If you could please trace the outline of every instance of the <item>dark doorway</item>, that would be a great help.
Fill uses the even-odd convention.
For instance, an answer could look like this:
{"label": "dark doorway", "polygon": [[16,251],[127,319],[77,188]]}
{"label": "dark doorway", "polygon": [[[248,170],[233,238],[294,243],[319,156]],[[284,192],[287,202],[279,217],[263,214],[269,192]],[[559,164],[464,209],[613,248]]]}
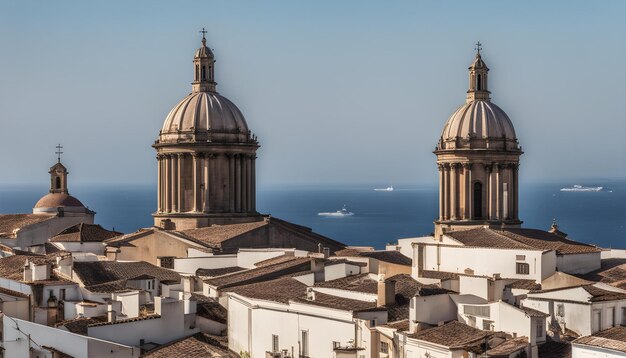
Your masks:
{"label": "dark doorway", "polygon": [[482,217],[482,183],[478,182],[474,182],[473,195],[473,215],[475,219],[481,219]]}

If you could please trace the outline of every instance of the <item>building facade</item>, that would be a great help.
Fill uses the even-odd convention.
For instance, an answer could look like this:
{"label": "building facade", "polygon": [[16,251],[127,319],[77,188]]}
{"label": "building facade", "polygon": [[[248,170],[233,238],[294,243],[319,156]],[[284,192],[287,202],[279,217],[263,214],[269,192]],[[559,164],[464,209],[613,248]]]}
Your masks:
{"label": "building facade", "polygon": [[156,226],[168,229],[182,230],[209,226],[213,224],[227,224],[262,220],[256,210],[256,193],[255,162],[258,143],[237,106],[217,92],[214,72],[215,60],[213,53],[206,45],[206,39],[203,35],[201,47],[196,51],[193,62],[194,77],[191,93],[177,104],[169,113],[153,146],[157,152],[158,180],[158,208],[153,215]]}
{"label": "building facade", "polygon": [[466,229],[486,225],[501,227],[519,227],[521,223],[518,213],[518,176],[519,158],[522,153],[511,121],[505,112],[491,101],[488,86],[488,75],[489,69],[482,59],[479,46],[476,56],[469,69],[469,86],[465,103],[452,114],[445,125],[435,151],[439,173],[439,216],[435,222],[435,238],[440,238],[445,231]]}

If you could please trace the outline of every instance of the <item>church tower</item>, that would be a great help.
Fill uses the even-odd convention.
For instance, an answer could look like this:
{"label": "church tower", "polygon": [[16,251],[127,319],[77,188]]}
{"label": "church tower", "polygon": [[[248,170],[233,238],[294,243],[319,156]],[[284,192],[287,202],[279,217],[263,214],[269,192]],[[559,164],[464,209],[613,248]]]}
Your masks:
{"label": "church tower", "polygon": [[518,207],[518,178],[519,158],[523,152],[518,142],[512,122],[504,111],[491,101],[488,80],[489,69],[481,57],[479,41],[474,61],[469,68],[469,86],[465,103],[450,116],[445,125],[435,151],[439,173],[439,216],[435,222],[435,238],[439,239],[446,231],[464,230],[486,225],[496,228],[520,226]]}
{"label": "church tower", "polygon": [[214,54],[206,44],[204,28],[201,45],[195,53],[193,61],[193,73],[192,92],[175,106],[167,116],[158,137],[153,146],[157,152],[158,184],[157,211],[153,214],[155,226],[179,230],[209,226],[215,224],[224,224],[257,221],[263,218],[256,212],[256,185],[255,168],[256,152],[259,146],[256,138],[249,129],[244,117],[236,105],[216,91]]}

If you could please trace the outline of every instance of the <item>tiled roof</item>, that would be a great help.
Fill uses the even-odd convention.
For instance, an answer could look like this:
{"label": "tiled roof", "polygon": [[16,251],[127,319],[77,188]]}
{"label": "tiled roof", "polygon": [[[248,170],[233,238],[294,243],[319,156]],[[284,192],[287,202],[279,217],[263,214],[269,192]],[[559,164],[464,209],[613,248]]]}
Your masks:
{"label": "tiled roof", "polygon": [[542,285],[537,283],[533,280],[520,279],[510,283],[506,286],[513,289],[523,289],[531,291],[540,290]]}
{"label": "tiled roof", "polygon": [[597,332],[589,336],[580,337],[571,343],[593,346],[622,352],[626,352],[626,327],[620,326],[609,328],[609,329]]}
{"label": "tiled roof", "polygon": [[460,242],[465,246],[507,249],[540,250],[554,250],[559,254],[569,254],[592,253],[601,251],[597,247],[590,245],[573,241],[552,233],[546,231],[534,229],[517,229],[509,228],[502,230],[496,230],[482,227],[468,230],[447,232],[446,235]]}
{"label": "tiled roof", "polygon": [[362,267],[367,266],[367,263],[363,262],[352,261],[348,259],[330,259],[332,260],[328,260],[324,263],[326,267],[327,266],[331,266],[341,264],[347,264]]}
{"label": "tiled roof", "polygon": [[155,277],[160,281],[180,281],[180,275],[173,271],[153,265],[147,262],[127,262],[105,261],[92,261],[90,262],[74,262],[73,267],[74,272],[86,287],[97,285],[115,283],[115,281],[130,280],[145,274]]}
{"label": "tiled roof", "polygon": [[538,346],[538,357],[563,358],[571,358],[572,356],[571,352],[572,348],[570,343],[564,342],[549,341]]}
{"label": "tiled roof", "polygon": [[55,327],[59,328],[60,327],[64,327],[70,332],[83,335],[87,335],[88,326],[92,324],[106,322],[107,318],[104,316],[100,316],[98,317],[91,317],[89,318],[85,317],[81,317],[77,318],[56,323]]}
{"label": "tiled roof", "polygon": [[26,226],[46,221],[56,217],[56,215],[36,214],[0,214],[0,237],[13,237],[13,234],[16,229],[20,229]]}
{"label": "tiled roof", "polygon": [[267,221],[263,220],[261,221],[248,223],[221,225],[213,225],[208,227],[178,231],[181,234],[199,241],[210,247],[219,247],[222,242],[262,227],[268,225]]}
{"label": "tiled roof", "polygon": [[377,303],[374,301],[364,301],[335,296],[317,292],[315,292],[315,299],[310,300],[305,297],[296,298],[292,301],[335,309],[354,312],[367,311],[383,311],[387,309],[383,307],[377,307]]}
{"label": "tiled roof", "polygon": [[299,281],[290,277],[282,277],[277,279],[256,283],[235,287],[226,290],[226,291],[238,294],[248,298],[271,301],[282,303],[288,303],[290,300],[306,296],[307,286]]}
{"label": "tiled roof", "polygon": [[409,334],[408,336],[412,338],[433,343],[454,349],[462,349],[468,346],[472,346],[483,341],[485,337],[489,336],[493,332],[486,332],[457,321],[452,321],[443,325]]}
{"label": "tiled roof", "polygon": [[309,270],[311,267],[312,258],[295,258],[292,260],[275,264],[260,267],[214,278],[204,280],[204,282],[219,289],[244,285],[270,279],[297,272]]}
{"label": "tiled roof", "polygon": [[372,248],[366,247],[347,247],[343,249],[336,251],[335,254],[337,256],[360,256],[361,253],[366,252],[372,252],[373,250]]}
{"label": "tiled roof", "polygon": [[0,287],[0,293],[3,294],[21,298],[28,298],[28,295],[20,292]]}
{"label": "tiled roof", "polygon": [[135,246],[130,243],[133,241],[154,233],[159,230],[154,228],[150,228],[148,229],[140,229],[137,231],[124,235],[111,238],[104,241],[107,246],[117,247],[126,246]]}
{"label": "tiled roof", "polygon": [[512,354],[526,348],[528,345],[528,339],[525,337],[519,337],[517,338],[509,339],[498,345],[494,348],[489,349],[487,352],[488,357],[508,357]]}
{"label": "tiled roof", "polygon": [[626,259],[606,259],[601,261],[601,268],[588,274],[578,276],[584,279],[597,282],[606,283],[619,288],[626,289]]}
{"label": "tiled roof", "polygon": [[594,285],[588,285],[582,287],[592,296],[590,300],[592,302],[594,302],[620,300],[626,299],[626,293],[616,292],[603,289]]}
{"label": "tiled roof", "polygon": [[340,289],[344,290],[360,292],[365,293],[377,293],[377,288],[378,286],[377,281],[371,278],[368,273],[363,274],[353,275],[337,279],[323,282],[319,282],[315,284],[315,287],[327,288]]}
{"label": "tiled roof", "polygon": [[122,233],[114,231],[107,230],[96,224],[79,223],[65,229],[55,236],[50,239],[50,242],[102,242],[111,238],[123,235]]}
{"label": "tiled roof", "polygon": [[364,257],[373,258],[385,262],[400,265],[411,266],[412,260],[398,251],[390,250],[377,251],[367,250],[355,248],[347,248],[336,252],[335,255],[339,256],[348,257]]}
{"label": "tiled roof", "polygon": [[267,266],[279,263],[290,261],[295,259],[297,257],[290,255],[281,255],[275,257],[263,260],[255,263],[254,266],[259,267]]}
{"label": "tiled roof", "polygon": [[246,270],[246,269],[241,267],[235,266],[231,267],[229,267],[209,269],[200,268],[196,270],[196,276],[200,276],[213,277],[220,276],[241,271]]}
{"label": "tiled roof", "polygon": [[459,278],[459,274],[457,273],[438,271],[437,271],[426,270],[422,271],[422,277],[427,278],[443,280],[454,280]]}
{"label": "tiled roof", "polygon": [[204,333],[197,333],[193,335],[164,345],[144,354],[140,357],[159,358],[232,358],[239,356],[228,350],[228,346],[223,337],[212,336]]}
{"label": "tiled roof", "polygon": [[192,297],[196,299],[197,303],[197,315],[211,320],[217,322],[225,324],[227,323],[227,310],[215,299],[198,294],[192,294]]}
{"label": "tiled roof", "polygon": [[393,322],[389,322],[383,325],[390,328],[395,329],[398,331],[406,331],[410,328],[409,327],[410,324],[408,319],[405,319]]}
{"label": "tiled roof", "polygon": [[151,315],[143,316],[127,319],[119,319],[113,322],[109,322],[107,321],[89,324],[88,327],[94,327],[119,324],[134,322],[146,320],[156,319],[160,319],[162,317],[161,316],[157,314],[153,314]]}
{"label": "tiled roof", "polygon": [[51,255],[47,256],[32,254],[22,254],[18,255],[8,256],[0,259],[0,277],[17,281],[23,281],[24,274],[23,272],[26,261],[33,262],[39,264],[55,262],[55,257]]}
{"label": "tiled roof", "polygon": [[530,317],[537,317],[542,318],[547,317],[550,315],[545,313],[528,307],[520,306],[515,306],[519,309],[523,311]]}

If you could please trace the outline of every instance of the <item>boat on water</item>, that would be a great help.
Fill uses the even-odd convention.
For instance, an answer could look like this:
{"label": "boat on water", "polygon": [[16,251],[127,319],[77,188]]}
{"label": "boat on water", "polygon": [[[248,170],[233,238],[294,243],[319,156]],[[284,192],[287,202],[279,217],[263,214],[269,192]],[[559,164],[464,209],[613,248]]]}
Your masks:
{"label": "boat on water", "polygon": [[346,206],[344,205],[342,209],[334,212],[322,212],[318,213],[319,216],[336,217],[341,217],[352,216],[355,214],[352,212],[347,210]]}
{"label": "boat on water", "polygon": [[394,190],[393,186],[390,186],[386,188],[376,188],[373,190],[378,191],[394,191]]}
{"label": "boat on water", "polygon": [[580,185],[574,185],[571,187],[561,188],[560,191],[569,192],[598,192],[603,190],[603,186],[593,187],[587,187]]}

